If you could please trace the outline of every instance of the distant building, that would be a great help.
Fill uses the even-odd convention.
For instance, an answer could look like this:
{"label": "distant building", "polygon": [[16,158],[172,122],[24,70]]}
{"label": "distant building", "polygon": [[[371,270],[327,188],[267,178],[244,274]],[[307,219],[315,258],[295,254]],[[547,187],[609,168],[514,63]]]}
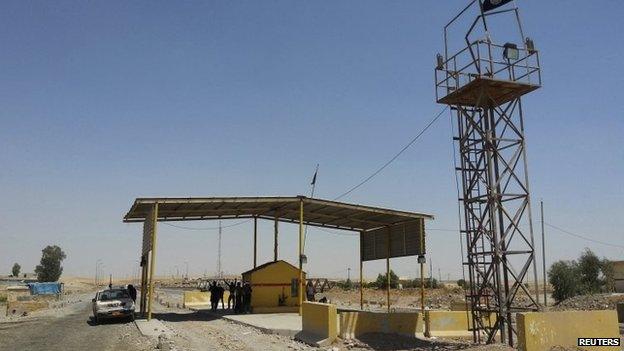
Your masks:
{"label": "distant building", "polygon": [[250,282],[252,289],[252,294],[251,305],[253,313],[297,312],[299,307],[298,294],[298,289],[299,269],[283,260],[266,263],[246,272],[242,273],[242,278],[243,282]]}

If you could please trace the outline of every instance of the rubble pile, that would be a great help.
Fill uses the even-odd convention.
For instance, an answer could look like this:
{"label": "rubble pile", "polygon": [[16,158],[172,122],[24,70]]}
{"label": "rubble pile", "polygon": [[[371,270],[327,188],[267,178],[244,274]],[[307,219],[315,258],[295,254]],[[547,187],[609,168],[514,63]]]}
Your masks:
{"label": "rubble pile", "polygon": [[567,299],[552,307],[551,309],[555,311],[578,310],[607,310],[616,309],[617,302],[624,302],[624,294],[595,294],[591,295],[580,295]]}

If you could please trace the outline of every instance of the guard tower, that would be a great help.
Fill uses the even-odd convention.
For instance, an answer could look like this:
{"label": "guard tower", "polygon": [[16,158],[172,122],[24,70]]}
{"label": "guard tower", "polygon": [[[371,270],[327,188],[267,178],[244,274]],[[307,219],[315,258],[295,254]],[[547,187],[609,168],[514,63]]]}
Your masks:
{"label": "guard tower", "polygon": [[[499,341],[513,346],[515,338],[514,313],[538,310],[537,277],[530,200],[521,96],[540,88],[541,82],[538,53],[531,39],[524,36],[517,6],[510,0],[473,0],[444,27],[445,55],[438,54],[435,72],[436,98],[438,103],[449,105],[456,124],[454,143],[457,147],[456,172],[462,191],[459,198],[462,216],[460,233],[464,247],[463,264],[471,282],[465,296],[471,307],[473,341],[490,343]],[[449,55],[449,29],[468,17],[466,36],[459,41],[459,52]],[[496,42],[491,27],[500,22],[504,24],[502,42]],[[531,294],[526,284],[532,271],[533,277],[530,287],[536,290]]]}

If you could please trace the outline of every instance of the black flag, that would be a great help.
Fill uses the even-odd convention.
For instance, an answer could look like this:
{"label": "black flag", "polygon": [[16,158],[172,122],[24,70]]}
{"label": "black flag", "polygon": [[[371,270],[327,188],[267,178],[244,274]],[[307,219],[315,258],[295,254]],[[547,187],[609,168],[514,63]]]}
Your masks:
{"label": "black flag", "polygon": [[483,12],[487,12],[494,9],[506,4],[512,1],[513,0],[482,0],[481,4]]}
{"label": "black flag", "polygon": [[315,185],[317,176],[318,168],[317,169],[314,174],[311,182],[311,185]]}

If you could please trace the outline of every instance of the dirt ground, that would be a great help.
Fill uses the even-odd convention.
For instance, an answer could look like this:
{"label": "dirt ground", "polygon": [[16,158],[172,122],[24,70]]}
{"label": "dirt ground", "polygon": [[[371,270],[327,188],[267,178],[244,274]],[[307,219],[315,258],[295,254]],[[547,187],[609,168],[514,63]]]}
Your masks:
{"label": "dirt ground", "polygon": [[[318,349],[282,336],[265,334],[254,328],[241,325],[221,319],[204,312],[195,312],[175,307],[180,302],[181,296],[170,289],[158,290],[158,295],[164,304],[156,304],[156,317],[164,322],[174,333],[175,337],[171,340],[179,350],[211,350],[205,345],[214,345],[223,350],[318,350]],[[360,340],[339,340],[330,347],[322,348],[326,350],[338,351],[349,350],[359,351],[370,350],[413,350],[420,351],[428,350],[451,351],[455,350],[478,351],[508,351],[514,349],[501,345],[476,346],[466,342],[447,340],[427,340],[378,334],[368,334]],[[356,296],[359,302],[359,292],[336,290],[329,291],[327,297],[332,298],[334,303],[347,303],[351,297]],[[401,306],[407,306],[413,302],[413,291],[406,290],[398,293]],[[434,293],[440,296],[448,295],[447,290],[440,289]],[[374,296],[375,291],[369,291]],[[171,307],[166,307],[167,301]]]}
{"label": "dirt ground", "polygon": [[[201,313],[158,305],[156,309],[155,317],[164,322],[166,326],[174,332],[174,336],[171,340],[177,350],[242,350],[246,351],[275,350],[291,350],[310,351],[319,349],[283,336],[262,333],[257,329],[233,323],[213,316],[207,313]],[[339,340],[330,347],[322,348],[322,350],[342,351],[347,350],[359,351],[370,350],[408,350],[423,351],[427,350],[450,351],[462,350],[471,351],[509,351],[514,349],[500,345],[476,346],[461,342],[433,340],[426,340],[377,334],[369,334],[360,340]]]}
{"label": "dirt ground", "polygon": [[91,312],[90,301],[92,293],[83,293],[74,295],[76,300],[61,307],[37,311],[25,317],[9,318],[0,320],[0,351],[9,350],[82,350],[88,349],[94,351],[124,350],[135,351],[153,350],[157,342],[141,336],[133,323],[107,323],[100,325],[95,325],[91,319]]}
{"label": "dirt ground", "polygon": [[[181,300],[180,289],[159,289],[158,294],[165,304],[154,304],[154,317],[160,320],[173,332],[171,338],[160,340],[141,336],[134,323],[107,323],[96,326],[91,319],[90,301],[94,293],[93,283],[88,279],[68,278],[65,282],[66,296],[50,309],[35,312],[25,317],[0,317],[0,350],[71,350],[75,349],[144,351],[151,350],[242,350],[246,351],[267,350],[292,350],[309,351],[318,349],[283,336],[266,334],[254,328],[233,323],[204,312],[195,312],[175,307]],[[514,351],[505,345],[473,345],[464,341],[433,339],[419,339],[379,334],[368,334],[357,340],[340,340],[322,350],[341,351],[387,350],[444,351]],[[554,309],[597,309],[614,306],[614,302],[624,300],[623,296],[605,295],[578,297],[564,302]],[[455,287],[427,290],[426,297],[427,305],[431,308],[449,308],[451,301],[461,300],[464,291]],[[420,305],[419,289],[392,290],[392,306],[397,309],[418,309]],[[346,291],[333,289],[324,293],[317,294],[317,299],[324,296],[340,307],[359,307],[359,290]],[[385,290],[365,289],[364,294],[369,309],[385,308]],[[575,351],[577,348],[554,348],[553,351]]]}

